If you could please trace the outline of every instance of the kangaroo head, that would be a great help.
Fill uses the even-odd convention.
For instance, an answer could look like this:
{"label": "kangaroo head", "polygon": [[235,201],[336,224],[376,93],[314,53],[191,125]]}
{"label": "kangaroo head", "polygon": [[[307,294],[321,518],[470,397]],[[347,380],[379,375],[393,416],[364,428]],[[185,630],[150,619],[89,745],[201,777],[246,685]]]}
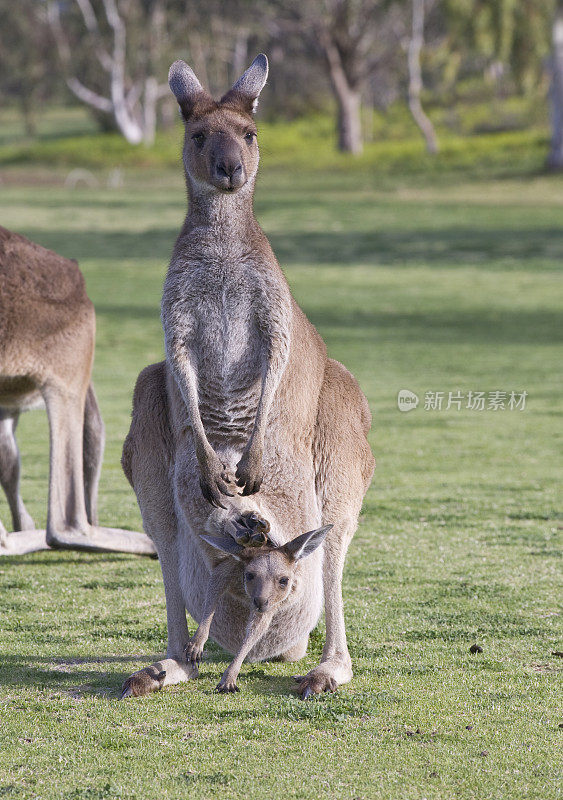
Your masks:
{"label": "kangaroo head", "polygon": [[169,85],[177,100],[185,123],[185,138],[183,156],[184,165],[188,179],[193,184],[221,192],[236,192],[256,175],[259,157],[256,126],[253,117],[259,95],[266,81],[268,72],[268,62],[265,55],[259,54],[246,71],[220,100],[216,101],[206,92],[190,67],[180,60],[173,63],[169,72]]}
{"label": "kangaroo head", "polygon": [[302,559],[315,551],[323,542],[332,525],[327,526],[302,534],[281,546],[266,545],[262,547],[246,547],[238,543],[230,536],[221,537],[201,536],[207,543],[241,561],[244,566],[244,587],[256,610],[262,612],[270,610],[287,598],[291,591],[295,581],[297,566]]}

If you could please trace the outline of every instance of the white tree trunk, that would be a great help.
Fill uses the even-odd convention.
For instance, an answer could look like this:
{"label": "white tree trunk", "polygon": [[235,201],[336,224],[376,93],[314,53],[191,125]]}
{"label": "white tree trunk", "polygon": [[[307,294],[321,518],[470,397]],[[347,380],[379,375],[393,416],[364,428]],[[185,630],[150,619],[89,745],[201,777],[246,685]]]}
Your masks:
{"label": "white tree trunk", "polygon": [[410,111],[416,123],[424,136],[428,153],[434,154],[438,152],[438,144],[434,128],[432,123],[423,110],[420,97],[423,86],[420,62],[420,55],[424,41],[424,0],[412,0],[412,33],[408,48],[408,62],[409,84],[408,94]]}
{"label": "white tree trunk", "polygon": [[[67,84],[73,93],[83,102],[103,112],[111,114],[119,131],[130,144],[136,145],[142,142],[149,144],[154,143],[157,115],[157,103],[163,97],[167,87],[158,84],[157,79],[149,75],[144,82],[144,93],[142,83],[136,83],[127,91],[126,64],[126,24],[120,13],[115,0],[101,0],[108,25],[112,33],[112,49],[106,49],[95,12],[90,0],[75,0],[82,14],[85,26],[92,37],[94,52],[103,69],[109,76],[109,97],[102,96],[85,86],[74,76],[67,77]],[[48,17],[64,67],[69,71],[71,67],[71,51],[61,23],[59,2],[51,2],[48,7]]]}
{"label": "white tree trunk", "polygon": [[150,145],[154,143],[157,119],[157,102],[159,98],[159,85],[155,77],[150,77],[145,80],[145,87],[143,109],[143,140],[145,144]]}
{"label": "white tree trunk", "polygon": [[553,169],[563,169],[563,3],[559,0],[552,33],[553,47],[551,66],[551,84],[550,91],[552,135],[550,152],[548,158],[548,166]]}

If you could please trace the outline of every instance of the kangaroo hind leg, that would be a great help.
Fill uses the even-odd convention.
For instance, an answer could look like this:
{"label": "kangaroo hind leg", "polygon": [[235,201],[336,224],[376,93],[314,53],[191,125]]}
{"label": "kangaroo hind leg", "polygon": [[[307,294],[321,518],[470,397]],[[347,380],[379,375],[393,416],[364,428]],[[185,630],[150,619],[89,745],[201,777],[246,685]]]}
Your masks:
{"label": "kangaroo hind leg", "polygon": [[33,520],[25,507],[19,490],[20,478],[20,458],[15,433],[19,415],[18,411],[10,411],[0,408],[0,484],[5,492],[11,513],[14,531],[31,530],[35,528]]}
{"label": "kangaroo hind leg", "polygon": [[121,698],[145,695],[169,685],[185,681],[198,676],[197,664],[186,661],[185,650],[190,638],[186,618],[186,612],[180,584],[177,542],[177,525],[170,469],[174,455],[168,413],[165,367],[164,362],[147,367],[141,372],[135,387],[131,428],[124,444],[122,459],[123,470],[135,491],[143,519],[143,527],[153,541],[157,550],[164,583],[168,632],[167,657],[131,675],[123,684]]}
{"label": "kangaroo hind leg", "polygon": [[326,625],[326,638],[320,664],[304,676],[296,676],[301,697],[305,699],[313,694],[335,690],[337,686],[349,682],[353,674],[346,638],[342,593],[342,578],[345,559],[349,544],[356,530],[362,503],[373,473],[374,461],[366,437],[371,421],[367,402],[353,376],[338,362],[329,359],[319,400],[319,407],[313,447],[316,473],[317,495],[322,514],[322,524],[333,524],[332,529],[325,540],[323,566],[323,584]]}

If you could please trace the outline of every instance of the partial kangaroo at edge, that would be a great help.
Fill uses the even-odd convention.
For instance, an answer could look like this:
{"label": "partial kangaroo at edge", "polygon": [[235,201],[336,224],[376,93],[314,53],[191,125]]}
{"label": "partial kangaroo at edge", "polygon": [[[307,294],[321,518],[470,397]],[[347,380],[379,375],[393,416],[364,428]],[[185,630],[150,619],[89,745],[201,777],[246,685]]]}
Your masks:
{"label": "partial kangaroo at edge", "polygon": [[[95,337],[95,311],[86,293],[85,282],[76,261],[67,259],[0,226],[0,480],[10,507],[14,532],[8,533],[0,521],[0,555],[22,554],[51,547],[110,552],[117,551],[154,555],[152,543],[143,533],[99,526],[97,518],[97,496],[104,446],[104,427],[91,379]],[[20,460],[15,433],[20,412],[45,405],[47,411],[50,435],[48,516],[46,530],[36,530],[19,492]]]}

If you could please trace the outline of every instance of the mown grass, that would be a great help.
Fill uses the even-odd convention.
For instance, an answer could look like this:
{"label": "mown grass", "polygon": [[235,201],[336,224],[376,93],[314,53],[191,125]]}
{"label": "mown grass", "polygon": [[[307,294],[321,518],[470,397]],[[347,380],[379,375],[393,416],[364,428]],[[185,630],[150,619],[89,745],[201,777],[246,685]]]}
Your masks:
{"label": "mown grass", "polygon": [[[563,184],[559,178],[518,178],[460,183],[453,178],[443,185],[358,171],[308,174],[271,169],[260,180],[256,208],[298,299],[326,340],[330,352],[356,373],[375,415],[371,441],[379,464],[347,562],[344,583],[345,610],[355,678],[336,694],[302,704],[292,692],[293,665],[272,663],[243,666],[238,696],[220,697],[212,692],[228,656],[212,644],[198,680],[136,702],[116,701],[122,678],[163,650],[167,636],[159,563],[132,557],[51,552],[1,560],[0,567],[1,728],[0,733],[0,794],[20,798],[286,798],[375,798],[382,800],[490,800],[561,796],[561,660],[551,653],[561,648],[560,429],[561,282]],[[32,185],[37,175],[27,171],[12,175],[0,195],[3,224],[80,261],[99,318],[95,378],[108,436],[99,503],[102,522],[135,528],[141,525],[134,498],[118,466],[136,373],[162,354],[159,305],[162,277],[185,208],[181,177],[176,173],[127,174],[125,188],[114,190]],[[38,523],[45,519],[47,454],[46,421],[39,411],[21,419],[20,434],[25,475],[23,494]],[[528,391],[525,411],[424,411],[422,405],[425,391]],[[407,387],[421,396],[421,405],[408,415],[397,411],[397,392]],[[325,634],[319,626],[300,672],[317,663]],[[470,655],[474,642],[484,653]]]}

